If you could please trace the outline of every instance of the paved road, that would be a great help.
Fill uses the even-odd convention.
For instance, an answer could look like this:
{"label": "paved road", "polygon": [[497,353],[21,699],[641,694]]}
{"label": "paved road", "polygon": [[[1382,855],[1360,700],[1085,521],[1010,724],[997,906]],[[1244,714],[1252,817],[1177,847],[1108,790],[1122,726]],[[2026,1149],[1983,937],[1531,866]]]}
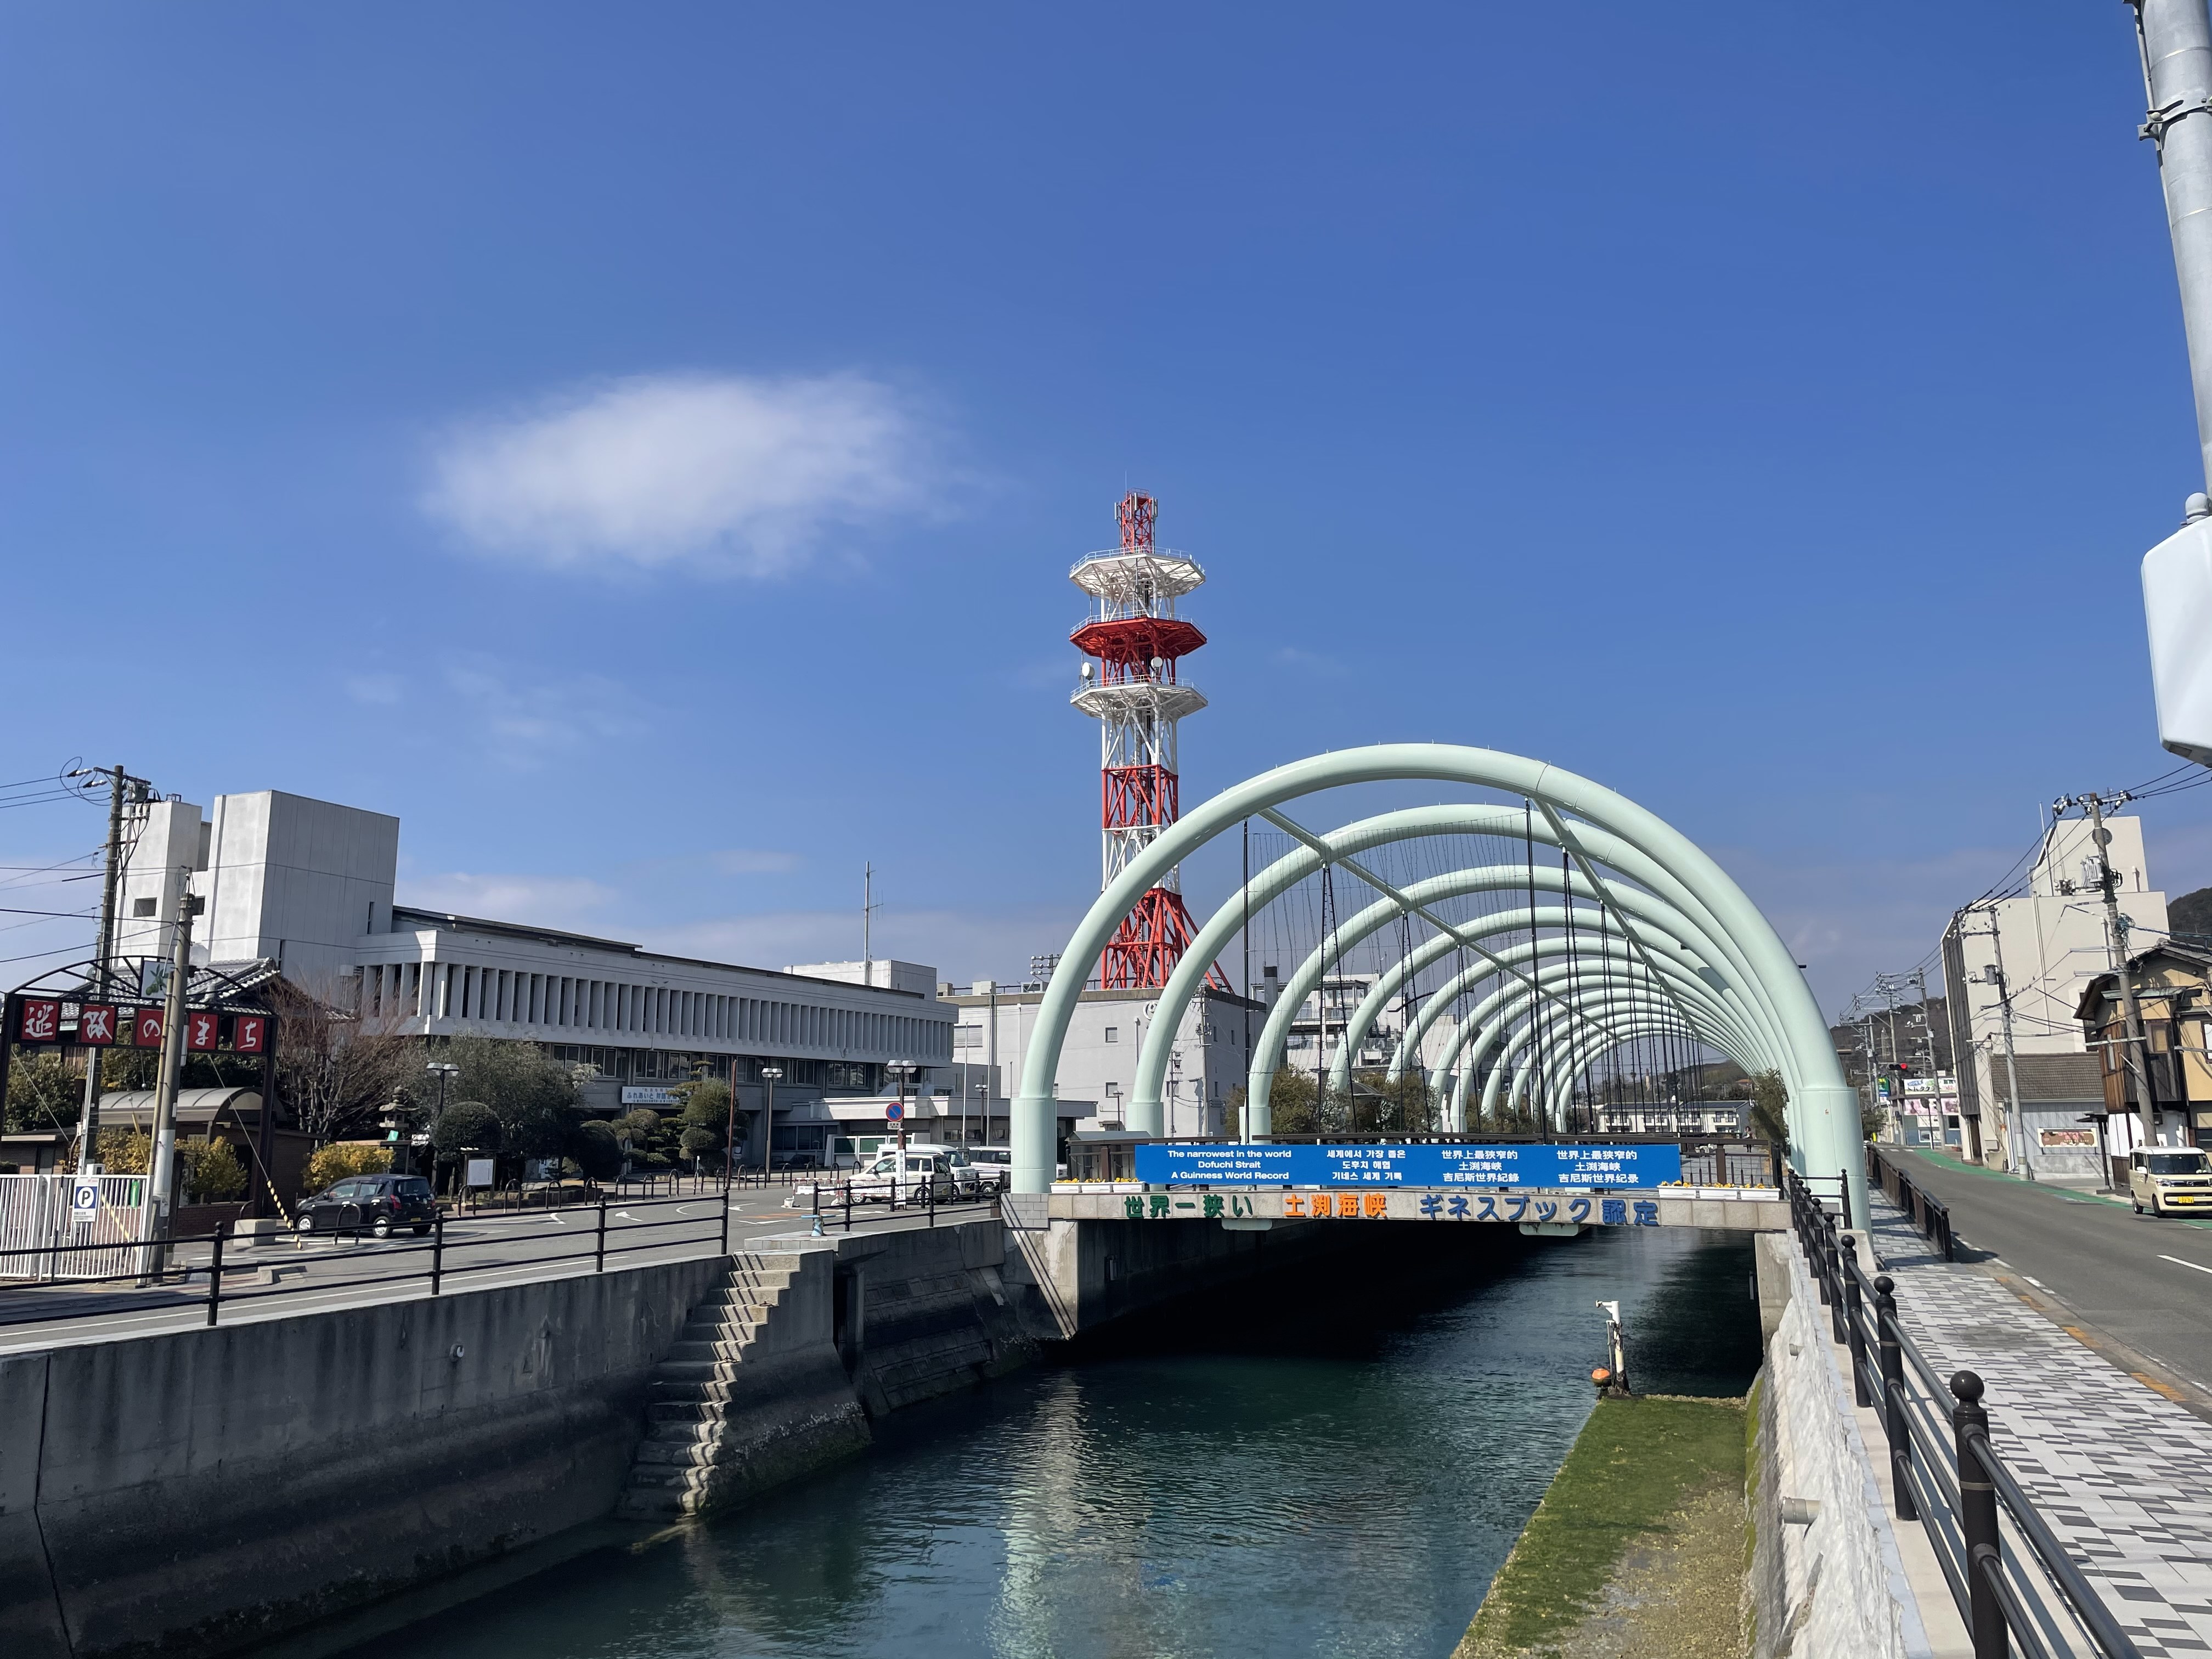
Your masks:
{"label": "paved road", "polygon": [[[228,1250],[220,1321],[228,1324],[428,1295],[429,1241],[403,1236],[388,1241],[319,1239],[303,1243],[288,1236],[277,1245]],[[88,1288],[63,1285],[0,1286],[0,1354],[204,1326],[206,1291],[204,1273],[184,1287],[142,1290],[130,1285]],[[445,1226],[441,1288],[447,1292],[594,1271],[599,1234],[596,1206],[453,1218]],[[606,1264],[610,1270],[714,1254],[721,1248],[721,1195],[711,1191],[693,1198],[609,1203]],[[805,1208],[783,1208],[788,1188],[739,1192],[731,1207],[731,1244],[806,1231],[811,1219]],[[854,1210],[854,1228],[927,1226],[927,1214],[872,1206]],[[232,1278],[234,1270],[270,1267],[286,1274],[274,1285]],[[207,1249],[189,1246],[181,1255],[188,1267],[205,1264]],[[946,1220],[969,1219],[985,1212],[971,1207],[951,1211]],[[823,1218],[831,1232],[843,1231],[842,1212]]]}
{"label": "paved road", "polygon": [[2171,1368],[2200,1387],[2212,1388],[2212,1222],[2138,1217],[2127,1202],[1989,1172],[1923,1151],[1887,1147],[1883,1151],[1950,1210],[1955,1233],[1978,1250],[1994,1253],[2003,1265],[2066,1304],[2087,1322]]}

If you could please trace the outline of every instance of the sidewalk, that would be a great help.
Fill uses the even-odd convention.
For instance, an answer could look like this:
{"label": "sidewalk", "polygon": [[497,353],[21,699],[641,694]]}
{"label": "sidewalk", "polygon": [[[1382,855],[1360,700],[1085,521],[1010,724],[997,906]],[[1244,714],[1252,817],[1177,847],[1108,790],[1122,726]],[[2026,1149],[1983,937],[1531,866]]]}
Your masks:
{"label": "sidewalk", "polygon": [[1993,1443],[2147,1658],[2212,1653],[2212,1427],[2092,1352],[1975,1266],[1940,1261],[1905,1216],[1876,1189],[1870,1228],[1879,1266],[1895,1279],[1900,1323],[1941,1375],[1970,1368],[1985,1381]]}

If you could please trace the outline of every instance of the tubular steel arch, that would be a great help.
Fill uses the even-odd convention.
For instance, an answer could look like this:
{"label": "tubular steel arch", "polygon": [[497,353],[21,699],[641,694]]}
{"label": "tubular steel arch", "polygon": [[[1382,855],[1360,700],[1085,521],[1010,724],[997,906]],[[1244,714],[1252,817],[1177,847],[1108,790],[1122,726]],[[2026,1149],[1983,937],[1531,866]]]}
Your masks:
{"label": "tubular steel arch", "polygon": [[[1772,1032],[1774,1061],[1789,1089],[1792,1159],[1802,1170],[1838,1171],[1850,1185],[1854,1213],[1865,1212],[1856,1096],[1844,1079],[1824,1020],[1791,956],[1761,913],[1707,854],[1654,814],[1590,780],[1534,759],[1477,748],[1432,744],[1396,744],[1337,751],[1279,767],[1222,792],[1198,806],[1135,855],[1091,907],[1072,935],[1039,1006],[1012,1116],[1012,1188],[1018,1193],[1044,1192],[1052,1180],[1055,1133],[1054,1085],[1062,1045],[1085,977],[1122,918],[1164,872],[1248,817],[1259,815],[1304,838],[1309,836],[1274,810],[1320,791],[1359,784],[1422,781],[1512,793],[1569,821],[1574,848],[1648,888],[1699,924],[1723,958],[1711,966],[1731,992],[1758,1006]],[[1196,976],[1178,1003],[1165,994],[1152,1030],[1171,1037]],[[1221,945],[1205,952],[1203,928],[1168,988],[1192,966],[1200,976]],[[1312,836],[1340,860],[1334,843]]]}
{"label": "tubular steel arch", "polygon": [[[1578,875],[1570,887],[1577,896],[1635,910],[1656,894],[1672,907],[1668,925],[1679,938],[1693,941],[1705,959],[1698,972],[1711,986],[1741,996],[1772,1052],[1784,1048],[1771,1007],[1741,957],[1695,895],[1637,847],[1604,830],[1584,825],[1573,831],[1578,848],[1639,884],[1647,892],[1607,882],[1599,888]],[[1322,866],[1322,854],[1302,846],[1262,872],[1208,921],[1188,956],[1165,985],[1145,1038],[1127,1121],[1133,1128],[1155,1135],[1161,1131],[1161,1091],[1174,1035],[1209,965],[1248,917]],[[1422,836],[1468,834],[1519,838],[1526,833],[1535,842],[1558,847],[1560,839],[1548,821],[1533,821],[1518,808],[1473,805],[1412,809],[1368,818],[1316,838],[1336,859],[1374,847]],[[1547,869],[1534,872],[1534,884],[1543,890],[1559,891],[1559,873]],[[1525,868],[1516,885],[1527,885],[1530,878]],[[1150,1033],[1168,1034],[1157,1046]]]}

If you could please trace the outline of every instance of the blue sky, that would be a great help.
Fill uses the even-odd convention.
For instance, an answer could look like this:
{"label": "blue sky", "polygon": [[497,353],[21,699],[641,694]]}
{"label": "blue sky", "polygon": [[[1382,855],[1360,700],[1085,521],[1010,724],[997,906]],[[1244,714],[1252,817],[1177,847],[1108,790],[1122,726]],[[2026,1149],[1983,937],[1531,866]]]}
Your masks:
{"label": "blue sky", "polygon": [[[1831,1007],[1879,969],[1907,966],[2034,836],[2038,802],[2159,773],[2135,566],[2200,482],[2169,250],[2124,7],[2027,0],[1742,9],[1633,7],[619,8],[531,5],[11,7],[0,20],[0,520],[10,568],[3,781],[116,759],[191,799],[271,786],[399,814],[404,897],[769,963],[858,954],[860,866],[878,866],[880,945],[966,980],[1054,948],[1096,885],[1096,737],[1071,710],[1073,557],[1112,540],[1112,502],[1132,483],[1160,497],[1162,540],[1197,553],[1212,577],[1189,608],[1213,641],[1188,667],[1213,702],[1182,733],[1186,800],[1314,750],[1410,736],[1535,753],[1621,788],[1706,844],[1778,921]],[[2154,879],[2176,893],[2212,880],[2202,792],[2150,808]],[[90,846],[95,814],[66,802],[0,813],[0,863],[32,866]],[[24,919],[0,957],[64,945],[80,924]],[[80,884],[10,887],[21,908],[83,902]]]}

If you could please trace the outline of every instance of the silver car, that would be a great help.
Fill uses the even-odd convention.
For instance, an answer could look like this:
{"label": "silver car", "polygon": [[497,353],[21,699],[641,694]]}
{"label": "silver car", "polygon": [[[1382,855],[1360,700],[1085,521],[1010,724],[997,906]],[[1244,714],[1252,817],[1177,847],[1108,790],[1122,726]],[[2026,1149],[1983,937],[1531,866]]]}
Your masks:
{"label": "silver car", "polygon": [[927,1203],[933,1197],[938,1203],[950,1202],[957,1192],[956,1179],[945,1152],[920,1152],[910,1149],[903,1153],[893,1152],[878,1157],[867,1169],[854,1176],[848,1185],[854,1202]]}

